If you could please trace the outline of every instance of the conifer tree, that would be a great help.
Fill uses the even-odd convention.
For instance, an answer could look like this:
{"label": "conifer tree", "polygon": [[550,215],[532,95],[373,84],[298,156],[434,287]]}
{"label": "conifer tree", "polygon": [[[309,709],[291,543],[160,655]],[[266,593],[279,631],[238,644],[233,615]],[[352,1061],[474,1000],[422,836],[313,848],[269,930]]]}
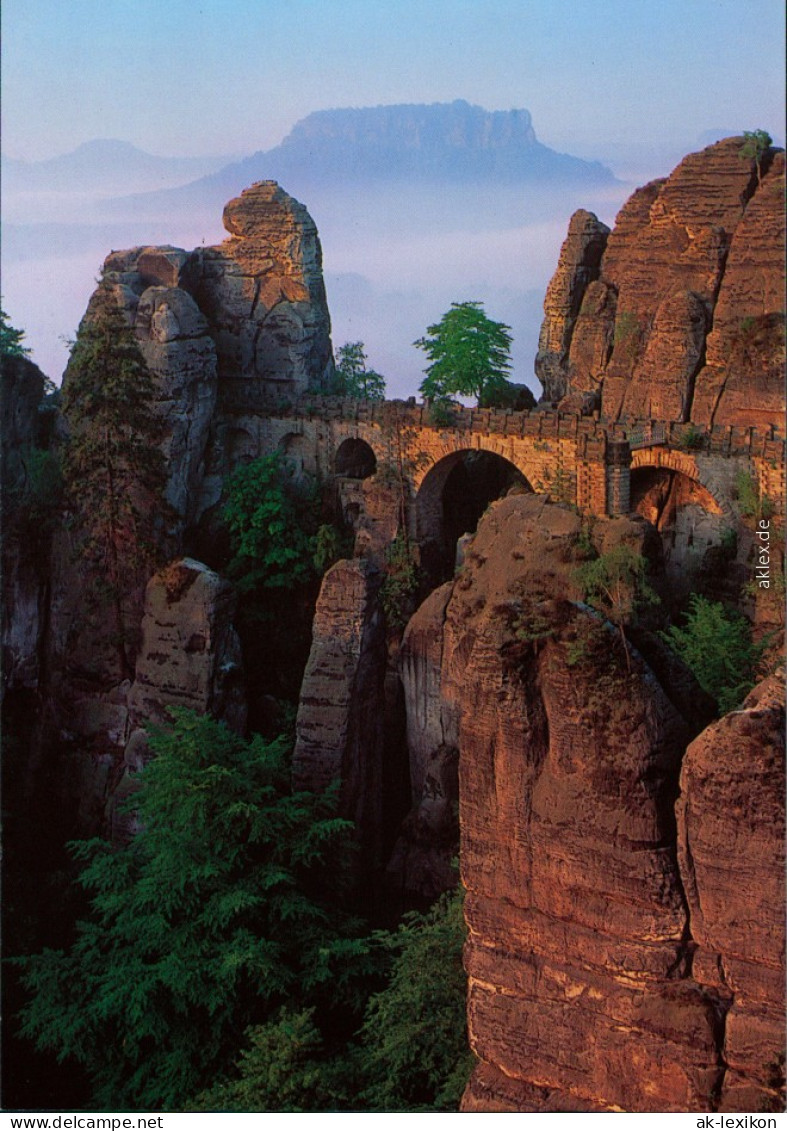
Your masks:
{"label": "conifer tree", "polygon": [[86,1066],[99,1110],[182,1110],[197,1093],[229,1072],[248,1026],[273,1023],[283,1005],[296,1012],[351,1005],[370,970],[369,946],[358,936],[361,926],[340,908],[349,823],[335,816],[335,796],[291,792],[288,751],[282,739],[267,744],[258,735],[249,742],[210,719],[177,710],[172,730],[151,736],[155,756],[142,773],[132,801],[142,829],[128,845],[113,846],[97,838],[71,846],[83,866],[79,883],[92,894],[90,915],[77,925],[75,942],[67,952],[50,950],[20,961],[31,997],[23,1015],[24,1033],[40,1047]]}
{"label": "conifer tree", "polygon": [[71,431],[64,464],[64,479],[68,504],[75,519],[79,547],[94,605],[104,609],[109,605],[113,641],[123,676],[130,676],[129,636],[124,610],[134,590],[155,562],[156,527],[164,513],[165,465],[158,443],[163,429],[154,411],[155,383],[113,289],[102,282],[73,345],[63,387],[63,412]]}

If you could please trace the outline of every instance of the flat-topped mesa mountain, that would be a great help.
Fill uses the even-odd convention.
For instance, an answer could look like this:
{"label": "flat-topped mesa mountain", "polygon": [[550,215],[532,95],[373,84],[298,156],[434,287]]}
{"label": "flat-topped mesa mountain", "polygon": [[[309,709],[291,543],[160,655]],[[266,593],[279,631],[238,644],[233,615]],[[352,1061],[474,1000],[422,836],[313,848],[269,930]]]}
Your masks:
{"label": "flat-topped mesa mountain", "polygon": [[604,419],[662,419],[714,425],[767,426],[784,416],[784,151],[769,148],[758,168],[754,160],[742,157],[743,138],[729,138],[685,158],[669,176],[638,189],[622,209],[612,232],[591,213],[579,210],[572,218],[556,272],[547,291],[535,372],[544,386],[544,399],[570,410],[595,397]]}
{"label": "flat-topped mesa mountain", "polygon": [[[320,110],[299,121],[278,146],[256,153],[181,187],[125,198],[115,202],[120,212],[132,207],[136,215],[161,205],[212,208],[254,181],[273,178],[314,203],[329,189],[339,190],[350,184],[384,189],[386,184],[407,187],[415,194],[419,187],[487,184],[492,191],[495,186],[603,186],[616,183],[612,172],[600,163],[557,152],[537,140],[530,113],[524,109],[491,112],[460,100],[449,104],[380,106],[371,108]],[[106,205],[113,212],[113,201]]]}
{"label": "flat-topped mesa mountain", "polygon": [[413,178],[449,180],[547,180],[610,183],[614,179],[610,171],[597,162],[590,162],[557,152],[537,141],[529,110],[488,111],[459,99],[449,104],[380,106],[372,108],[315,111],[297,124],[278,147],[250,158],[240,166],[269,168],[270,174],[282,179],[307,165],[321,177],[361,180],[381,178],[404,181]]}

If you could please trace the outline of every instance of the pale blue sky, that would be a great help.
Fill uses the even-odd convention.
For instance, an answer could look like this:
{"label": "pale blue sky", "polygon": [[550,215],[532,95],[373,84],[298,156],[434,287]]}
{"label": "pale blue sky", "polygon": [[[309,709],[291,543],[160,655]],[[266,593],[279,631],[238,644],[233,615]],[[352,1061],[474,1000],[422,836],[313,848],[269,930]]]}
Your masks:
{"label": "pale blue sky", "polygon": [[585,153],[604,150],[605,144],[637,141],[691,147],[703,130],[759,128],[783,134],[784,42],[782,0],[68,0],[3,0],[3,147],[8,156],[38,159],[64,152],[93,137],[117,137],[159,154],[242,154],[276,144],[298,118],[317,108],[466,99],[490,109],[528,108],[540,139],[555,147]]}

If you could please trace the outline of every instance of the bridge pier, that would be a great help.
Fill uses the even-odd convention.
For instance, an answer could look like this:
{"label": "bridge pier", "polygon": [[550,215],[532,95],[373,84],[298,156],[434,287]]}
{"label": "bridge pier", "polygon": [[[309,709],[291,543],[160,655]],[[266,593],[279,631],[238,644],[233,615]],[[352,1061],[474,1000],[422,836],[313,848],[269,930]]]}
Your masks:
{"label": "bridge pier", "polygon": [[605,455],[606,514],[612,516],[629,514],[631,506],[631,468],[632,456],[628,440],[608,440]]}

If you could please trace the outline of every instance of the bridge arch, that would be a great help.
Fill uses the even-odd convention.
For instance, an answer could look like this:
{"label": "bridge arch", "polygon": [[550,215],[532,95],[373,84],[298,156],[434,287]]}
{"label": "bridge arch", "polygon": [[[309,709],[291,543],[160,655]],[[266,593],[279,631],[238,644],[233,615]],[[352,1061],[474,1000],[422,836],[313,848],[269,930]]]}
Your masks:
{"label": "bridge arch", "polygon": [[534,488],[513,461],[497,453],[480,448],[463,447],[450,452],[432,464],[421,479],[415,498],[415,517],[416,537],[421,549],[421,562],[432,584],[438,584],[452,575],[455,567],[457,541],[462,535],[474,532],[481,516],[492,501],[505,495],[513,488],[531,492]]}
{"label": "bridge arch", "polygon": [[702,482],[702,476],[694,457],[681,452],[644,450],[634,453],[631,470],[631,510],[642,515],[654,525],[661,536],[667,574],[678,591],[690,586],[698,572],[711,567],[714,551],[723,546],[734,523],[734,516],[727,500],[719,500],[709,486]]}
{"label": "bridge arch", "polygon": [[350,437],[343,440],[339,445],[336,452],[334,463],[334,470],[336,475],[342,477],[362,480],[370,477],[376,473],[377,467],[377,458],[371,445],[359,437]]}

